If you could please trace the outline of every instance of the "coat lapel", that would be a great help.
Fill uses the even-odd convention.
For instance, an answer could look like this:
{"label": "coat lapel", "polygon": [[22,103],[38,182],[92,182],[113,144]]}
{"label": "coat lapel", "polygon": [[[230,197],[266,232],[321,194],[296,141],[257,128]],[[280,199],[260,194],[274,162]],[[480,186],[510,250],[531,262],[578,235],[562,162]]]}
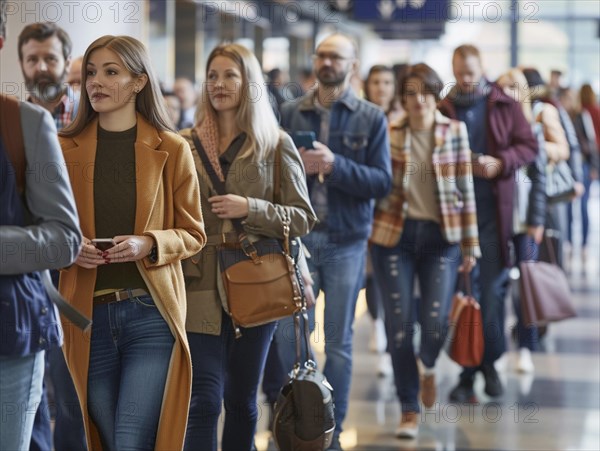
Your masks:
{"label": "coat lapel", "polygon": [[95,119],[78,135],[73,138],[75,145],[73,148],[64,150],[65,159],[70,167],[74,195],[79,213],[80,224],[83,234],[90,239],[96,238],[95,225],[94,188],[94,172],[97,144],[97,136],[98,120]]}
{"label": "coat lapel", "polygon": [[167,152],[156,150],[162,142],[157,130],[146,121],[142,116],[138,114],[137,119],[137,136],[135,144],[136,174],[136,203],[135,234],[141,235],[146,230],[151,213],[155,202],[160,202],[160,200],[156,199],[159,189],[162,185],[161,180],[164,166],[167,160],[168,154]]}

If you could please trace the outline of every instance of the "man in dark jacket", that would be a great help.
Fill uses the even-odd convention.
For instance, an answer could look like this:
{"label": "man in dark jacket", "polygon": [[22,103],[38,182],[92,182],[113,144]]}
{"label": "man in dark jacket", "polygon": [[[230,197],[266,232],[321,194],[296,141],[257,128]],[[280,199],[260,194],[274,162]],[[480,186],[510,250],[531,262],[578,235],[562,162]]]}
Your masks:
{"label": "man in dark jacket", "polygon": [[[326,363],[323,371],[334,389],[336,428],[331,449],[339,449],[339,434],[347,411],[352,363],[352,333],[356,300],[363,283],[365,256],[373,215],[373,199],[385,196],[391,188],[391,163],[386,119],[382,110],[355,96],[348,82],[358,63],[356,46],[349,38],[341,34],[334,34],[323,40],[317,47],[314,58],[314,70],[319,83],[318,88],[302,97],[282,106],[282,127],[292,134],[299,131],[314,131],[316,139],[310,147],[299,149],[305,166],[312,203],[320,222],[303,240],[311,255],[309,266],[315,282],[315,296],[322,289],[325,294],[325,343]],[[294,354],[292,320],[281,321],[277,332],[278,350],[285,368],[290,370]]]}
{"label": "man in dark jacket", "polygon": [[[49,113],[40,108],[0,94],[0,107],[2,111],[0,134],[0,260],[0,376],[0,405],[2,409],[2,420],[0,424],[0,450],[28,449],[36,410],[41,398],[45,350],[61,345],[62,337],[60,325],[54,308],[42,284],[39,271],[64,267],[72,264],[77,256],[82,239],[78,224],[78,218],[66,168],[58,141],[54,123]],[[16,120],[10,115],[18,115],[23,129],[22,144],[14,138],[14,129],[9,128]],[[4,2],[0,2],[0,49],[5,41]],[[24,153],[27,171],[22,174],[16,161]],[[24,175],[23,197],[19,194],[21,174]]]}
{"label": "man in dark jacket", "polygon": [[453,56],[453,69],[457,84],[440,104],[441,110],[445,115],[466,122],[473,156],[473,165],[479,234],[482,256],[472,274],[474,294],[481,304],[484,327],[485,350],[482,366],[474,368],[464,368],[458,386],[451,391],[450,400],[457,402],[475,402],[473,383],[476,372],[481,371],[485,378],[485,392],[491,396],[499,396],[504,391],[493,363],[505,352],[504,321],[504,300],[508,286],[508,268],[511,264],[509,246],[513,231],[513,201],[515,186],[515,170],[534,161],[537,153],[537,143],[518,103],[506,95],[496,84],[488,82],[484,77],[478,48],[464,44],[456,49]]}

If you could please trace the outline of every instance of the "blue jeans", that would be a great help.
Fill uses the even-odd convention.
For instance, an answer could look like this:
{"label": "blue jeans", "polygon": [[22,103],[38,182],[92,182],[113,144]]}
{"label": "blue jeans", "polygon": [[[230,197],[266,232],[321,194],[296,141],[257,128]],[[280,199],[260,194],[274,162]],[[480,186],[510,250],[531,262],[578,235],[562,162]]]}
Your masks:
{"label": "blue jeans", "polygon": [[35,414],[41,399],[44,370],[44,350],[33,354],[15,357],[9,356],[0,356],[0,450],[27,450],[29,447]]}
{"label": "blue jeans", "polygon": [[[394,371],[396,390],[404,412],[420,412],[418,396],[419,388],[419,376],[413,342],[415,320],[417,316],[421,331],[421,343],[419,356],[425,367],[432,368],[445,341],[449,308],[457,277],[457,268],[461,261],[461,253],[459,245],[449,243],[444,239],[439,224],[431,221],[409,220],[405,222],[402,236],[398,244],[392,248],[372,246],[373,263],[377,280],[384,294],[384,301],[388,347],[391,354]],[[413,296],[415,275],[418,276],[421,296],[419,301]]]}
{"label": "blue jeans", "polygon": [[[354,315],[358,294],[364,282],[364,273],[366,242],[362,240],[339,244],[329,242],[327,232],[315,231],[304,237],[303,241],[311,255],[308,265],[315,283],[313,287],[316,297],[321,289],[325,293],[324,326],[326,363],[323,372],[334,389],[333,393],[335,408],[336,431],[340,432],[347,411],[352,369],[352,344]],[[293,319],[289,317],[279,321],[277,332],[278,348],[281,361],[286,371],[291,370],[295,361],[295,349]],[[310,309],[309,314],[310,327],[314,330],[314,309]]]}
{"label": "blue jeans", "polygon": [[259,412],[257,406],[257,393],[276,322],[250,328],[240,328],[242,336],[236,340],[230,316],[223,312],[222,317],[221,334],[217,336],[199,333],[187,333],[192,358],[193,376],[192,393],[185,445],[184,449],[190,451],[216,451],[218,443],[217,432],[219,415],[224,401],[225,411],[225,420],[222,441],[222,451],[250,451],[253,447],[253,443]]}
{"label": "blue jeans", "polygon": [[[589,218],[588,207],[591,185],[592,182],[590,174],[590,163],[583,163],[583,182],[585,190],[584,194],[580,198],[581,217],[582,235],[582,247],[586,247],[589,233]],[[573,233],[572,229],[573,215],[573,202],[568,203],[568,241],[573,244]]]}
{"label": "blue jeans", "polygon": [[[471,274],[472,285],[472,294],[480,303],[484,330],[484,347],[483,365],[491,365],[506,351],[506,346],[504,329],[505,323],[505,299],[509,285],[508,270],[504,265],[501,253],[501,246],[496,221],[496,215],[478,215],[479,238],[482,256],[478,261]],[[473,378],[478,368],[469,367],[463,370],[461,377],[466,378]]]}
{"label": "blue jeans", "polygon": [[153,450],[159,421],[166,379],[174,343],[174,337],[151,297],[146,295],[104,305],[94,306],[88,381],[88,409],[91,419],[96,424],[104,450]]}
{"label": "blue jeans", "polygon": [[[517,339],[519,348],[526,348],[535,352],[539,340],[537,327],[533,325],[526,326],[523,322],[521,306],[520,285],[513,290],[512,295],[513,305],[517,321],[516,327],[517,329]],[[539,247],[532,238],[526,234],[517,234],[513,239],[515,250],[515,264],[518,268],[519,263],[523,261],[537,261],[539,254]]]}

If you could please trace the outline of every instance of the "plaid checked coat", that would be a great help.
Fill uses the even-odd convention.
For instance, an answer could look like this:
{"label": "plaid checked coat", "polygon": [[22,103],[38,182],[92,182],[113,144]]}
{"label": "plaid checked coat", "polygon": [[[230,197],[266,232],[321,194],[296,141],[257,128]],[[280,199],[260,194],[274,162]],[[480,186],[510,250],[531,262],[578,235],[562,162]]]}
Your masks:
{"label": "plaid checked coat", "polygon": [[[481,256],[479,244],[470,148],[465,124],[445,117],[438,110],[435,117],[435,146],[433,150],[432,161],[436,176],[437,184],[436,192],[440,211],[442,232],[446,240],[451,243],[459,243],[464,255]],[[375,244],[387,247],[393,247],[399,242],[408,205],[406,195],[411,173],[418,177],[420,175],[406,169],[410,167],[411,157],[411,137],[408,118],[405,116],[397,122],[390,125],[390,134],[393,180],[392,192],[385,198],[378,201],[375,208],[373,230],[370,241]]]}

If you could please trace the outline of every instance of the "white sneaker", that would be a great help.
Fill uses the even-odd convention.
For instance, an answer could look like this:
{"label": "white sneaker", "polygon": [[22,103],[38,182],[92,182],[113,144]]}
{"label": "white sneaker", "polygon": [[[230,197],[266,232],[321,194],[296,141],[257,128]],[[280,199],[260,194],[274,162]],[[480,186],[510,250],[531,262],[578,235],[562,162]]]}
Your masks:
{"label": "white sneaker", "polygon": [[519,390],[520,395],[525,397],[529,396],[535,378],[534,374],[530,373],[524,373],[517,378],[518,382]]}
{"label": "white sneaker", "polygon": [[397,438],[406,439],[414,439],[417,437],[419,428],[419,413],[415,412],[406,412],[402,413],[401,422],[396,430],[395,434]]}
{"label": "white sneaker", "polygon": [[378,377],[385,377],[389,376],[393,374],[393,367],[390,353],[381,353],[378,358],[377,373]]}
{"label": "white sneaker", "polygon": [[521,373],[534,373],[534,365],[531,357],[531,353],[529,349],[525,348],[520,348],[517,366],[517,371]]}
{"label": "white sneaker", "polygon": [[371,336],[369,342],[369,351],[376,353],[385,353],[387,346],[387,341],[385,327],[383,320],[380,317],[372,322]]}

